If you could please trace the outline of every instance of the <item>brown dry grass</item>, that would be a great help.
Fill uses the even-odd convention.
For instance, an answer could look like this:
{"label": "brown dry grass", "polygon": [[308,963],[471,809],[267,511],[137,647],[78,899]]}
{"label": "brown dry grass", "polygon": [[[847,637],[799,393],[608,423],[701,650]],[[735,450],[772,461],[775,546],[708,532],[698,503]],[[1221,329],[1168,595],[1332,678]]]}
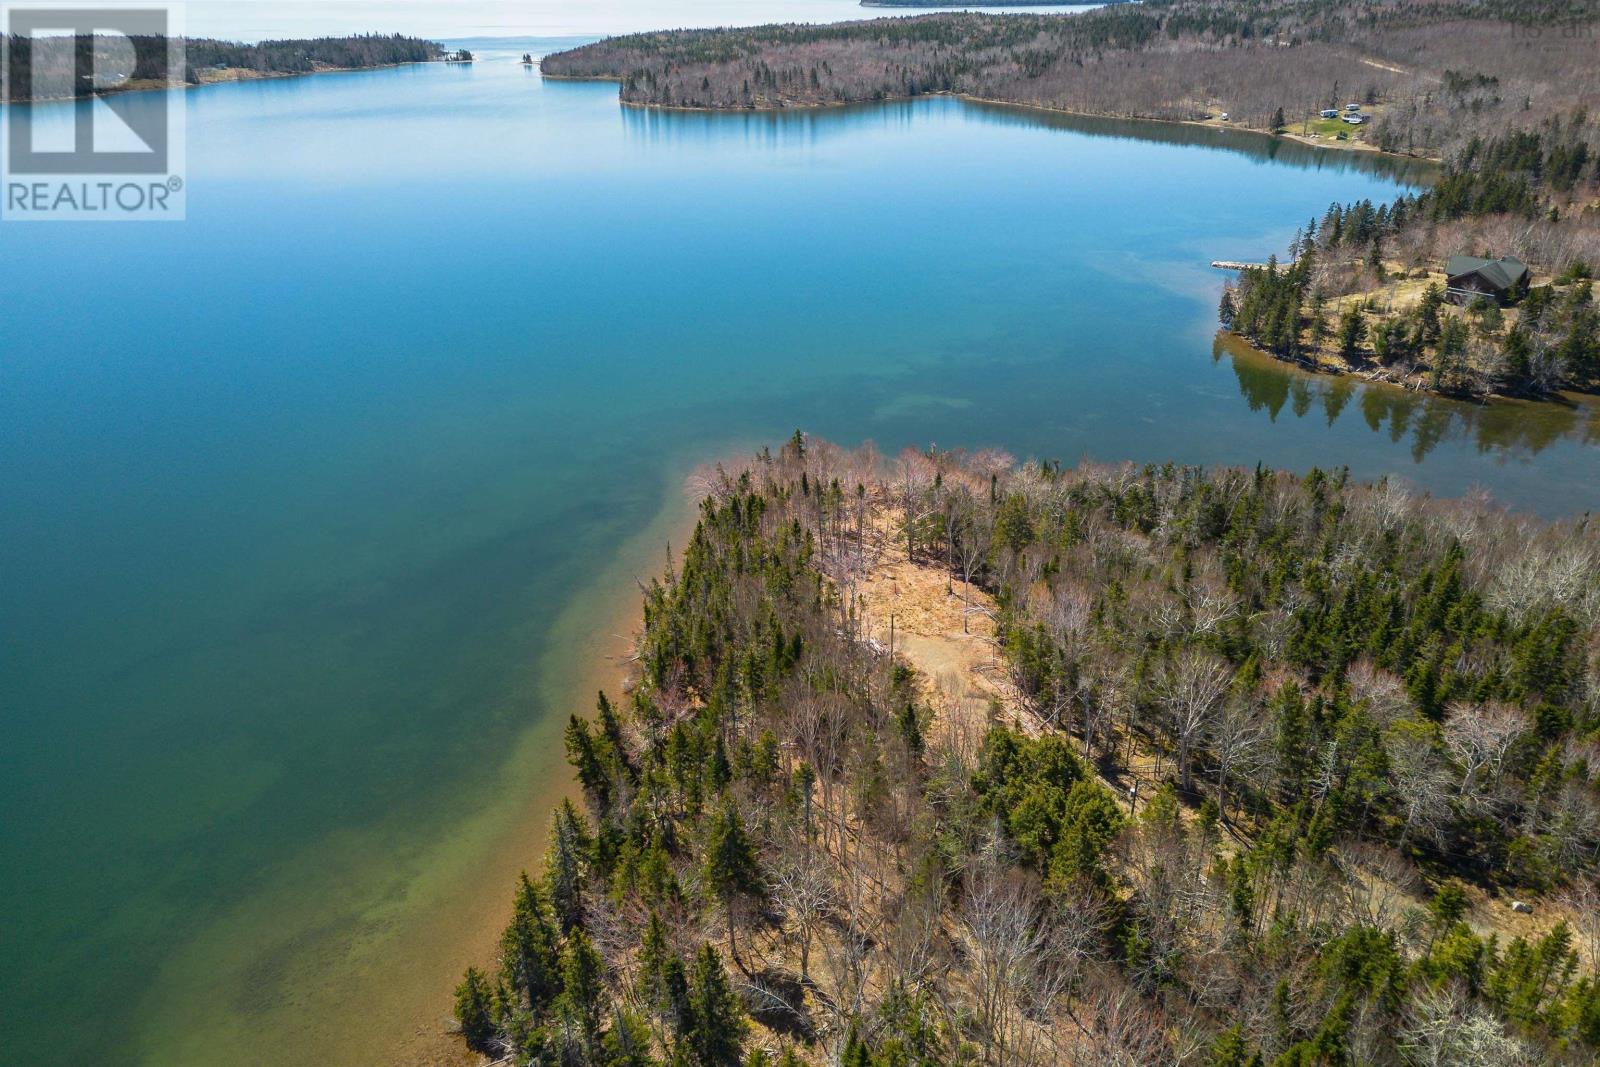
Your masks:
{"label": "brown dry grass", "polygon": [[904,518],[897,508],[880,505],[869,520],[869,565],[854,587],[863,613],[865,635],[876,644],[892,651],[918,672],[921,693],[934,715],[934,730],[945,730],[958,723],[982,729],[994,717],[1036,736],[1040,726],[1027,713],[1021,696],[1009,677],[996,636],[996,603],[983,589],[959,579],[937,564],[908,558],[900,529]]}

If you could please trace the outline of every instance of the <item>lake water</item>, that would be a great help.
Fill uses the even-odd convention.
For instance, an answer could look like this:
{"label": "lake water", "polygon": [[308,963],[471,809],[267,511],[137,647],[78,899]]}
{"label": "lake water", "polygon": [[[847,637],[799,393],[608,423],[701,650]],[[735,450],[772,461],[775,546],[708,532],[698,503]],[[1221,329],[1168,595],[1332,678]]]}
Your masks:
{"label": "lake water", "polygon": [[1215,258],[1261,258],[1332,200],[1393,197],[1409,175],[1382,162],[1194,128],[1069,120],[942,99],[794,115],[659,114],[620,108],[608,83],[544,83],[513,60],[552,41],[478,42],[481,62],[223,86],[188,93],[189,219],[182,225],[0,226],[0,574],[0,915],[0,1048],[5,1062],[378,1063],[403,1043],[433,1041],[461,967],[483,961],[518,867],[533,863],[546,803],[566,780],[558,733],[632,579],[661,565],[683,476],[696,463],[806,429],[848,444],[1002,446],[1022,456],[1349,467],[1451,495],[1483,484],[1515,507],[1560,514],[1600,504],[1600,423],[1591,407],[1465,405],[1302,375],[1214,344]]}

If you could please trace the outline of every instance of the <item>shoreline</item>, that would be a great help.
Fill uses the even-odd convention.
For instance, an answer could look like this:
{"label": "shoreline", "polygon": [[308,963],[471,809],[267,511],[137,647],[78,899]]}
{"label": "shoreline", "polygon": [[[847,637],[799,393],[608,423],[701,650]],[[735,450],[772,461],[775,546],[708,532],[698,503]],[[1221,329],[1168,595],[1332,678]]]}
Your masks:
{"label": "shoreline", "polygon": [[1309,147],[1330,151],[1374,155],[1397,161],[1440,165],[1443,161],[1438,157],[1389,152],[1370,144],[1353,140],[1331,142],[1293,133],[1279,133],[1213,120],[1175,119],[1136,115],[1120,115],[979,97],[958,93],[919,94],[922,95],[946,95],[991,106],[1013,108],[1085,118],[1185,126],[1251,135],[1275,140],[1290,141]]}
{"label": "shoreline", "polygon": [[[867,107],[934,97],[948,97],[975,104],[1082,118],[1184,126],[1250,135],[1274,140],[1289,141],[1307,147],[1333,152],[1369,155],[1416,164],[1441,165],[1440,157],[1390,152],[1364,142],[1350,140],[1333,142],[1291,133],[1277,133],[1211,120],[1174,119],[1130,114],[1116,114],[990,98],[949,91],[887,96],[879,100],[798,103],[777,107],[751,107],[729,108],[653,103],[621,99],[619,90],[618,102],[622,107],[669,112],[720,114],[771,114],[816,112],[855,107]],[[623,77],[609,74],[585,75],[554,74],[545,72],[541,66],[538,71],[542,78],[558,81],[623,83]]]}
{"label": "shoreline", "polygon": [[[461,783],[462,800],[417,843],[391,825],[333,834],[265,875],[259,890],[209,921],[162,962],[133,1009],[138,1025],[130,1035],[131,1061],[145,1063],[255,1062],[256,1050],[271,1045],[277,1062],[394,1063],[465,1067],[478,1063],[452,1031],[451,994],[465,967],[492,961],[511,911],[517,872],[540,869],[553,808],[577,786],[564,757],[563,734],[569,713],[593,714],[596,689],[617,697],[643,614],[639,581],[660,573],[668,538],[676,553],[696,513],[683,486],[692,462],[663,463],[650,513],[582,567],[574,587],[558,600],[526,602],[522,617],[551,616],[497,700],[520,728],[471,781]],[[283,903],[337,897],[338,905],[308,926],[305,908],[284,912]]]}
{"label": "shoreline", "polygon": [[438,59],[389,63],[358,67],[331,67],[306,71],[258,71],[251,68],[226,68],[226,77],[203,78],[199,83],[190,83],[186,81],[123,85],[83,96],[52,96],[18,101],[0,100],[0,105],[10,107],[61,104],[84,100],[135,93],[196,90],[215,86],[256,81],[309,77],[326,74],[359,73],[438,63],[459,62]]}
{"label": "shoreline", "polygon": [[[626,538],[593,581],[563,608],[562,618],[540,661],[555,659],[557,671],[568,649],[573,649],[571,674],[552,683],[552,708],[566,707],[592,721],[596,693],[602,690],[619,704],[631,679],[635,644],[644,627],[642,585],[663,573],[663,565],[678,569],[687,543],[699,521],[702,492],[696,485],[702,472],[736,463],[754,447],[750,441],[740,441],[693,452],[699,458],[673,464],[660,509],[643,529]],[[484,1059],[467,1049],[454,1025],[451,1000],[454,988],[468,965],[482,967],[495,959],[501,937],[513,911],[516,876],[523,870],[537,878],[547,844],[551,816],[562,799],[582,800],[575,773],[564,755],[566,716],[558,712],[533,725],[519,751],[529,747],[541,765],[532,776],[542,787],[521,802],[517,825],[505,829],[500,845],[517,842],[519,859],[475,878],[470,923],[461,923],[441,959],[449,974],[427,987],[429,1008],[410,1013],[406,1024],[407,1038],[386,1043],[384,1062],[450,1067],[473,1067]]]}
{"label": "shoreline", "polygon": [[1471,405],[1485,408],[1509,405],[1578,409],[1589,407],[1600,400],[1600,394],[1571,390],[1561,390],[1541,395],[1523,395],[1499,393],[1476,395],[1440,392],[1395,378],[1352,368],[1342,362],[1284,359],[1231,330],[1218,329],[1214,343],[1233,356],[1242,355],[1269,362],[1277,368],[1284,368],[1311,378],[1339,380],[1357,384],[1384,387],[1410,396]]}
{"label": "shoreline", "polygon": [[529,740],[540,763],[529,776],[540,785],[522,799],[515,824],[504,828],[495,856],[515,855],[475,878],[463,934],[450,939],[445,979],[431,983],[429,1001],[436,1009],[412,1014],[403,1039],[392,1040],[384,1050],[387,1062],[466,1066],[481,1062],[452,1028],[450,995],[467,965],[481,966],[495,957],[500,937],[512,913],[515,879],[521,869],[536,877],[547,845],[550,816],[562,799],[580,798],[574,771],[566,762],[561,740],[567,719],[560,709],[568,708],[586,718],[593,714],[596,694],[602,690],[615,701],[623,697],[632,669],[633,646],[643,626],[643,601],[639,585],[660,573],[668,547],[675,566],[698,517],[698,502],[687,487],[687,472],[670,480],[661,508],[645,528],[627,539],[586,588],[580,590],[564,608],[556,629],[567,631],[551,640],[540,659],[561,659],[571,650],[571,675],[553,681],[548,722],[530,724]]}

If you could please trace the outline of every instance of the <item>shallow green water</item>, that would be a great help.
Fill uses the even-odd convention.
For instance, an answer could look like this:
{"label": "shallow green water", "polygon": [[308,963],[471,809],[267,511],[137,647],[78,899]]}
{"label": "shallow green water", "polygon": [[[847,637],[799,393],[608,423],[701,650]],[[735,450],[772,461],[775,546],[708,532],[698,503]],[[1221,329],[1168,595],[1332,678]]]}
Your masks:
{"label": "shallow green water", "polygon": [[289,1063],[337,1047],[336,1063],[381,1058],[349,1034],[393,1030],[422,1002],[445,1012],[449,978],[467,958],[444,918],[504,897],[503,870],[561,769],[556,724],[596,623],[583,597],[602,573],[613,590],[660,560],[660,541],[623,542],[655,520],[692,463],[807,429],[846,443],[1001,445],[1023,456],[1349,466],[1362,478],[1392,472],[1443,494],[1485,484],[1511,505],[1555,514],[1594,506],[1600,425],[1590,408],[1470,407],[1315,378],[1212,348],[1219,258],[1260,258],[1333,200],[1393,196],[1404,176],[1373,162],[1212,130],[1056,119],[943,99],[803,115],[667,115],[620,109],[610,84],[543,83],[497,52],[472,67],[428,67],[222,87],[189,93],[189,222],[170,226],[7,226],[0,230],[5,333],[0,345],[0,717],[0,907],[9,922],[0,950],[0,1060],[48,1063],[95,1051],[104,1062]]}

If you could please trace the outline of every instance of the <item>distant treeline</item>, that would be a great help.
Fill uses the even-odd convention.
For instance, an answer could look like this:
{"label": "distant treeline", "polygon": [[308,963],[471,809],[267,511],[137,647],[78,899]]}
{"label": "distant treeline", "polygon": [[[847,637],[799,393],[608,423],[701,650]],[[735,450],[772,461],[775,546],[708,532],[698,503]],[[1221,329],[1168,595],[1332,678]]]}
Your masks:
{"label": "distant treeline", "polygon": [[[440,59],[444,50],[435,42],[399,35],[367,35],[296,40],[274,40],[251,44],[196,38],[183,40],[184,70],[167,71],[169,39],[157,36],[123,37],[96,35],[93,44],[96,71],[126,70],[137,87],[149,87],[151,83],[200,83],[209,69],[247,70],[263,74],[298,74],[333,69],[359,69]],[[74,38],[64,36],[33,39],[14,35],[10,39],[10,100],[21,101],[39,98],[90,95],[101,90],[76,77],[73,59]],[[132,40],[131,58],[127,45]]]}
{"label": "distant treeline", "polygon": [[[967,6],[962,0],[861,0],[861,6],[866,7],[940,8],[945,7],[957,8]],[[1071,4],[1074,0],[1004,0],[1005,6],[1064,6]],[[1109,4],[1134,2],[1134,0],[1106,0]]]}
{"label": "distant treeline", "polygon": [[266,41],[253,45],[203,39],[187,41],[187,59],[192,68],[211,66],[252,69],[267,72],[310,72],[320,67],[361,68],[432,60],[441,57],[443,49],[435,42],[399,35],[363,35],[348,37]]}
{"label": "distant treeline", "polygon": [[1192,120],[1227,111],[1233,124],[1271,131],[1280,111],[1289,124],[1348,102],[1385,105],[1374,122],[1358,134],[1391,151],[1437,156],[1472,137],[1571,111],[1599,93],[1600,6],[1591,0],[1444,0],[1428,4],[1184,0],[1154,1],[1064,15],[950,13],[819,26],[779,25],[740,29],[686,30],[630,35],[546,57],[542,68],[551,75],[618,78],[625,102],[667,106],[771,109],[900,98],[938,92],[1108,116]]}

